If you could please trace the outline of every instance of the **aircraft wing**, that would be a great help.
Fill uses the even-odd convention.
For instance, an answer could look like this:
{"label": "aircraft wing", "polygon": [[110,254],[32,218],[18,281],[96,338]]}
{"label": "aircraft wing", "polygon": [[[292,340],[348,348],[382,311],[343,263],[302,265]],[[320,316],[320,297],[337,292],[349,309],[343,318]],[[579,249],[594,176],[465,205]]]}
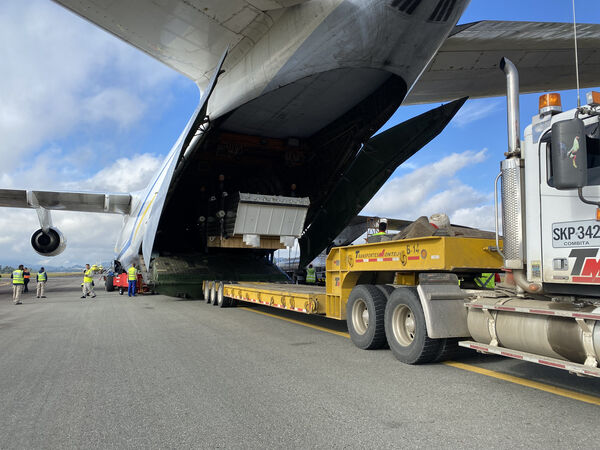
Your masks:
{"label": "aircraft wing", "polygon": [[129,214],[131,207],[131,195],[127,193],[108,193],[74,192],[20,190],[0,189],[0,207],[35,208],[43,208],[49,210],[60,210],[123,214]]}
{"label": "aircraft wing", "polygon": [[106,30],[195,81],[203,90],[208,83],[224,49],[230,47],[230,53],[224,68],[226,70],[235,65],[271,27],[285,8],[308,1],[304,0],[158,0],[101,1],[93,0],[54,0],[59,4]]}
{"label": "aircraft wing", "polygon": [[[440,102],[467,96],[471,98],[505,95],[506,80],[497,67],[502,56],[508,57],[519,69],[520,91],[524,93],[576,88],[576,82],[573,33],[573,25],[568,23],[523,22],[502,21],[483,21],[457,26],[442,46],[403,103],[412,104]],[[578,24],[577,28],[580,80],[581,87],[600,86],[600,24]]]}

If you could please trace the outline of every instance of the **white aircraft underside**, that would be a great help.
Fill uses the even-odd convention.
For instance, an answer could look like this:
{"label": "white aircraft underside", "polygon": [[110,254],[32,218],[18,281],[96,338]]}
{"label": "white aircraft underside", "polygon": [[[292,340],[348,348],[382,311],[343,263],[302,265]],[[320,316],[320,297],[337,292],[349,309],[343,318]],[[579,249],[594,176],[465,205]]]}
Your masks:
{"label": "white aircraft underside", "polygon": [[[455,27],[469,0],[131,0],[125,1],[55,0],[60,4],[138,48],[195,81],[203,93],[200,104],[160,169],[145,190],[133,193],[113,194],[62,193],[0,189],[0,206],[37,208],[38,212],[55,209],[125,214],[125,223],[115,249],[118,260],[125,265],[137,260],[141,252],[147,265],[150,261],[165,205],[185,173],[184,163],[196,161],[202,138],[198,126],[206,114],[215,127],[203,129],[217,139],[220,133],[276,139],[297,139],[305,143],[389,84],[402,96],[385,105],[392,110],[373,120],[374,127],[400,104],[441,102],[466,96],[479,97],[503,95],[506,80],[495,72],[501,56],[509,57],[519,68],[522,92],[572,88],[575,83],[572,65],[572,24],[520,22],[483,22]],[[579,24],[578,28],[581,86],[600,85],[600,24]],[[344,160],[330,172],[332,177],[338,176],[351,161]],[[41,228],[46,231],[52,226],[48,214],[40,213]],[[377,130],[362,130],[357,146]],[[315,209],[323,199],[307,191]],[[224,73],[216,78],[221,62]]]}

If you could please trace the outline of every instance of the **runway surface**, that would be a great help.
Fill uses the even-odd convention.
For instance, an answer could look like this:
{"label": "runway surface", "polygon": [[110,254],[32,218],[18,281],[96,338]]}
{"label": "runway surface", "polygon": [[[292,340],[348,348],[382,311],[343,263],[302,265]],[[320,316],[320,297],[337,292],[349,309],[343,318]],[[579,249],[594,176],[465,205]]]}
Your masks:
{"label": "runway surface", "polygon": [[[159,295],[130,298],[98,289],[96,300],[80,299],[79,278],[49,279],[46,299],[36,299],[33,293],[24,297],[24,305],[13,306],[5,278],[0,279],[0,448],[459,448],[555,448],[592,446],[599,421],[600,382],[523,362],[477,355],[460,360],[458,366],[441,364],[410,366],[399,363],[388,350],[364,351],[352,346],[343,323],[256,307],[219,308],[200,301],[184,301]],[[534,388],[518,384],[519,380],[533,383]]]}

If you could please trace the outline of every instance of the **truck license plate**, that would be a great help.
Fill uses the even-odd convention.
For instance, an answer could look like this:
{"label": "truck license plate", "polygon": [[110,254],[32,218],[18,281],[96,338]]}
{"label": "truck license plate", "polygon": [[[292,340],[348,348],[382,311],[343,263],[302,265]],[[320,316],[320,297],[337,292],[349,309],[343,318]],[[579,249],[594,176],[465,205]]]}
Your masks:
{"label": "truck license plate", "polygon": [[552,224],[552,244],[554,248],[592,247],[600,247],[600,223],[594,220],[588,220],[589,221],[565,222]]}

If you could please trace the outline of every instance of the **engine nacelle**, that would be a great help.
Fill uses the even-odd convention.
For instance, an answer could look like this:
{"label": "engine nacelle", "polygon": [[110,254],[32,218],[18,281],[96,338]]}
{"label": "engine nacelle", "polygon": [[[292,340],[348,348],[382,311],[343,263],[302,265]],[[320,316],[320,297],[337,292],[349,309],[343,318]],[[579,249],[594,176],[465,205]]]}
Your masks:
{"label": "engine nacelle", "polygon": [[66,239],[62,233],[56,228],[50,226],[48,233],[46,233],[41,229],[39,229],[32,234],[31,243],[34,250],[39,254],[43,256],[55,256],[61,254],[66,247]]}

